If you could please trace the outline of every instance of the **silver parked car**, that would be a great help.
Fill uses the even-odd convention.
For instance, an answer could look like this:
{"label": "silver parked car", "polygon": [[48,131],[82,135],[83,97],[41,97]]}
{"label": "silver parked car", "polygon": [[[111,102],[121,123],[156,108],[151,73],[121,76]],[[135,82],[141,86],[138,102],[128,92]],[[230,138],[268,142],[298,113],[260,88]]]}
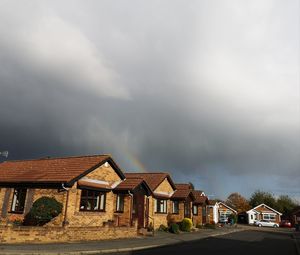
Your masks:
{"label": "silver parked car", "polygon": [[273,228],[279,227],[279,224],[278,223],[267,220],[258,220],[254,222],[254,226],[255,225],[259,227],[275,227]]}

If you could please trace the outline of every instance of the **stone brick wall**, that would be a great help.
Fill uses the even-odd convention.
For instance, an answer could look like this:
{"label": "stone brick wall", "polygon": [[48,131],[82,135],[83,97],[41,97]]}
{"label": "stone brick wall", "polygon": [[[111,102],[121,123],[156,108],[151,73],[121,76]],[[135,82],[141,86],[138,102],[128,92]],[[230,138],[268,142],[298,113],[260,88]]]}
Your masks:
{"label": "stone brick wall", "polygon": [[85,176],[86,178],[98,180],[106,181],[110,183],[111,184],[121,180],[121,179],[117,173],[115,171],[110,165],[103,164],[103,165],[99,167]]}
{"label": "stone brick wall", "polygon": [[[170,200],[167,201],[167,213],[157,213],[154,211],[155,207],[154,203],[156,202],[156,199],[151,196],[150,198],[149,196],[149,214],[154,220],[154,229],[158,229],[160,225],[164,225],[167,226],[169,221],[172,214],[172,201]],[[152,220],[148,221],[151,222],[152,222]]]}
{"label": "stone brick wall", "polygon": [[[181,201],[179,203],[179,212],[178,214],[174,214],[172,213],[170,217],[172,222],[181,222],[183,220],[184,216],[184,203],[185,202]],[[172,208],[171,206],[171,211],[172,209]],[[172,204],[170,205],[172,206]]]}
{"label": "stone brick wall", "polygon": [[0,244],[7,243],[46,243],[69,242],[86,241],[99,240],[110,239],[125,238],[136,237],[137,233],[136,226],[132,227],[115,227],[107,226],[99,228],[100,227],[88,227],[84,228],[80,227],[24,227],[0,226]]}
{"label": "stone brick wall", "polygon": [[165,192],[170,193],[174,191],[174,190],[170,184],[167,178],[165,178],[163,182],[153,191],[156,192]]}
{"label": "stone brick wall", "polygon": [[[10,211],[11,209],[13,197],[13,193],[14,189],[12,188],[1,188],[0,195],[1,221],[0,225],[6,225],[10,220],[11,222],[11,218],[17,218],[21,220],[23,219],[25,215],[30,209],[34,201],[35,201],[39,198],[45,196],[49,197],[53,197],[58,201],[62,203],[64,207],[66,199],[66,192],[64,191],[58,191],[58,189],[28,189],[27,191],[25,205],[25,209],[23,214],[17,214],[13,213]],[[8,198],[8,201],[5,202],[6,204],[6,208],[3,208],[4,202],[4,198],[5,194],[8,190],[10,190],[10,194]],[[58,216],[59,220],[57,219],[56,218],[56,222],[62,222],[64,217],[63,212],[62,214]],[[63,211],[64,213],[64,208]]]}

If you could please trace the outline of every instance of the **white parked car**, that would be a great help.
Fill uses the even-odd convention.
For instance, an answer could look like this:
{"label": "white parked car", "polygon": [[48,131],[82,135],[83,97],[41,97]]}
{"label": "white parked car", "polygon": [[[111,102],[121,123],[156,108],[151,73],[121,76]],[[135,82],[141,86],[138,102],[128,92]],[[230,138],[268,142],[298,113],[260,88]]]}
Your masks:
{"label": "white parked car", "polygon": [[259,227],[275,227],[273,228],[279,227],[279,224],[278,223],[266,220],[258,220],[254,222],[254,226],[255,225]]}

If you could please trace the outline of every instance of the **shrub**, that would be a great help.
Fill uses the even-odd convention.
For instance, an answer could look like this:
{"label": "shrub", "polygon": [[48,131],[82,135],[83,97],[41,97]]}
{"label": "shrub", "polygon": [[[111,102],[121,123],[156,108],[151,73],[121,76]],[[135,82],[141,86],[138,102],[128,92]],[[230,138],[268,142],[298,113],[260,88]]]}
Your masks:
{"label": "shrub", "polygon": [[189,232],[190,232],[193,224],[192,225],[192,220],[189,218],[184,218],[182,221],[180,226],[182,231]]}
{"label": "shrub", "polygon": [[236,224],[237,222],[237,215],[235,214],[231,214],[228,218],[228,222],[231,224]]}
{"label": "shrub", "polygon": [[160,225],[158,230],[161,231],[167,232],[168,231],[168,227],[162,224]]}
{"label": "shrub", "polygon": [[50,197],[42,197],[38,199],[33,203],[32,207],[28,213],[24,218],[23,225],[32,226],[41,226],[47,223],[57,216],[62,212],[62,209],[63,205],[54,198]]}
{"label": "shrub", "polygon": [[169,228],[169,232],[171,233],[178,234],[179,232],[179,225],[175,223],[172,223]]}

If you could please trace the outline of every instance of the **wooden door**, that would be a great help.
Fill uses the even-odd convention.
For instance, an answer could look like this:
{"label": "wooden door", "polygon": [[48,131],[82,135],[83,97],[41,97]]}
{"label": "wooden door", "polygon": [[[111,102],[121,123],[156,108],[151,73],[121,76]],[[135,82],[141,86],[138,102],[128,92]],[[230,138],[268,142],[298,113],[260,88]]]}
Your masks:
{"label": "wooden door", "polygon": [[134,211],[134,218],[137,219],[138,227],[139,228],[143,228],[144,226],[145,211],[144,209],[145,205],[145,201],[144,194],[142,193],[136,192],[133,197],[134,201],[135,210]]}

